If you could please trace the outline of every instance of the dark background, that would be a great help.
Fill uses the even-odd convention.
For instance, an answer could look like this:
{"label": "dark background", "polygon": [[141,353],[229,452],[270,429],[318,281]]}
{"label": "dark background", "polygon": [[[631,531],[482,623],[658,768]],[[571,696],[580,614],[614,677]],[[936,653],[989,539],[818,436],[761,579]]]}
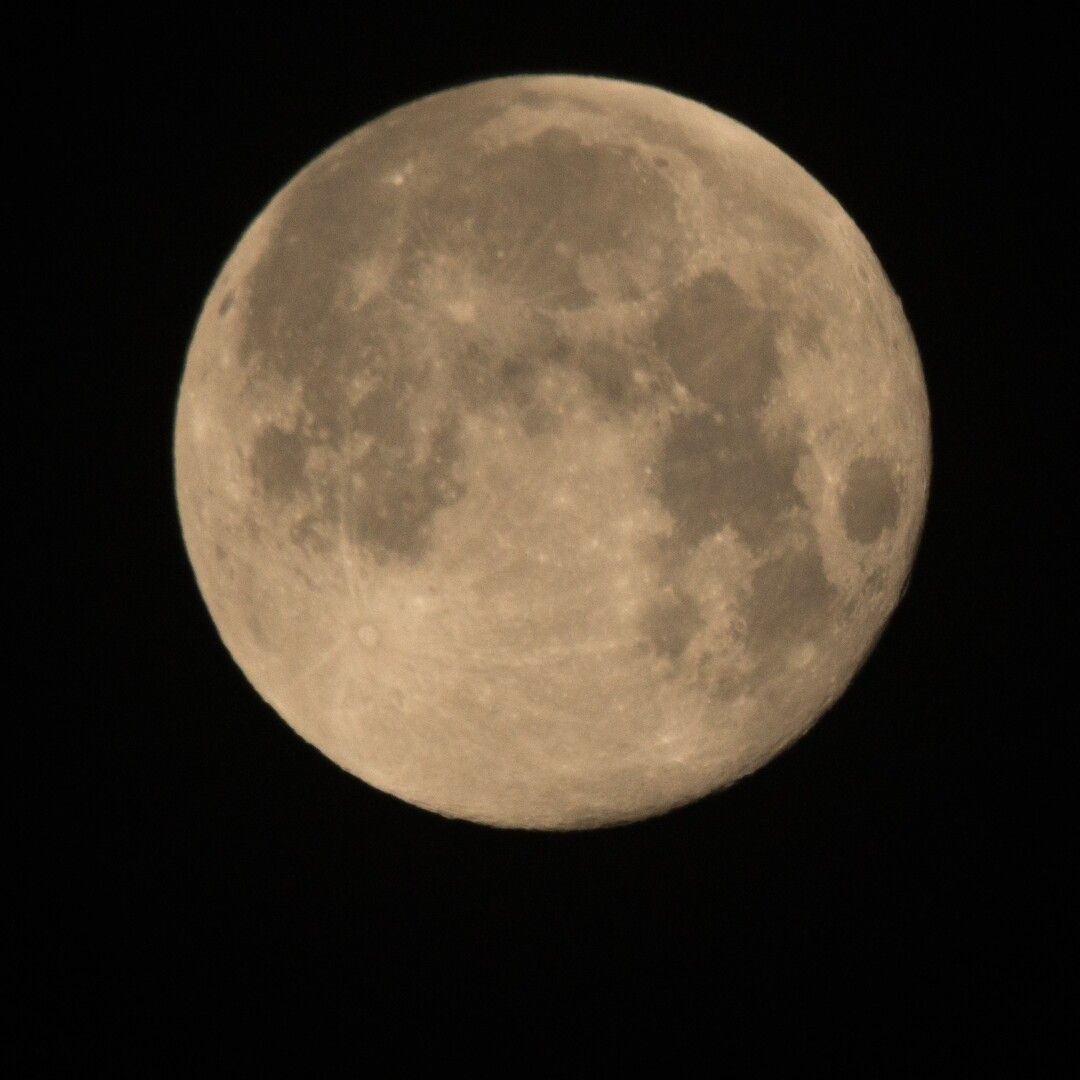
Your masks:
{"label": "dark background", "polygon": [[[49,22],[17,42],[26,70],[18,120],[33,116],[30,184],[60,185],[53,212],[31,216],[41,364],[13,400],[35,423],[24,453],[32,530],[47,566],[25,618],[32,705],[14,725],[45,737],[16,767],[28,902],[13,926],[31,958],[19,983],[29,1024],[47,1024],[28,1060],[108,1064],[143,1076],[179,1054],[209,1062],[239,1035],[247,1055],[295,1038],[344,1040],[361,1066],[388,1035],[398,1063],[426,1048],[447,1058],[468,1042],[518,1053],[517,1075],[539,1047],[566,1058],[562,1070],[631,1063],[646,1041],[676,1052],[700,1044],[720,1072],[747,1046],[759,1060],[785,1049],[814,1066],[855,1059],[919,1073],[947,1049],[968,1058],[1020,1046],[1030,1062],[1046,1043],[1062,953],[1048,924],[1051,856],[1036,856],[1039,824],[1060,812],[1035,775],[1066,717],[1048,698],[1037,528],[1063,520],[1044,508],[1049,478],[1025,462],[1061,378],[1035,328],[1030,294],[1057,216],[1019,192],[1034,157],[1024,88],[1037,67],[1044,28],[883,6],[866,15],[765,16],[660,5],[635,15],[628,4],[606,11],[395,13],[168,14]],[[205,293],[243,229],[285,180],[337,138],[399,103],[467,80],[525,72],[597,73],[655,84],[719,108],[774,142],[825,184],[865,232],[901,297],[922,353],[932,408],[935,467],[929,516],[911,587],[873,655],[845,696],[799,744],[734,788],[656,820],[617,829],[563,835],[497,831],[426,814],[350,778],[293,735],[251,689],[224,649],[198,594],[180,538],[170,469],[173,412],[187,345]]]}

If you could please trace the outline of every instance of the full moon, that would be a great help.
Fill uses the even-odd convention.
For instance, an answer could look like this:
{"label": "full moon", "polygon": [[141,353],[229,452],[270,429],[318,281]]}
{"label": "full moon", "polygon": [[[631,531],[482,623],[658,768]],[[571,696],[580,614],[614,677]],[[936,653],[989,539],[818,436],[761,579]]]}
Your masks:
{"label": "full moon", "polygon": [[302,737],[342,768],[381,790],[441,814],[504,827],[575,829],[632,821],[690,802],[759,768],[805,732],[842,693],[876,642],[908,579],[924,520],[930,473],[929,410],[919,356],[900,304],[867,241],[839,205],[807,172],[767,141],[713,109],[656,88],[592,76],[498,77],[438,93],[389,112],[336,143],[288,182],[249,226],[208,294],[189,349],[175,420],[176,488],[183,536],[203,599],[229,652],[263,699]]}

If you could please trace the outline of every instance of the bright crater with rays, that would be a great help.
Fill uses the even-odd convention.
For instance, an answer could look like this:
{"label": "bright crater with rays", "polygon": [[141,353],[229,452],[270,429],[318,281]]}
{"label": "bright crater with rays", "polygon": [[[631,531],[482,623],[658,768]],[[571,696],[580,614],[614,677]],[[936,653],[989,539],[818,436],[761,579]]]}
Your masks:
{"label": "bright crater with rays", "polygon": [[257,691],[298,733],[343,768],[383,790],[440,813],[503,826],[573,829],[636,819],[688,802],[759,767],[809,728],[847,686],[899,600],[919,541],[930,476],[929,415],[919,357],[900,305],[862,234],[821,186],[775,147],[720,113],[657,89],[605,79],[554,76],[496,79],[437,94],[388,113],[342,140],[289,181],[244,234],[208,296],[187,357],[175,429],[176,485],[184,538],[203,595],[224,642]]}

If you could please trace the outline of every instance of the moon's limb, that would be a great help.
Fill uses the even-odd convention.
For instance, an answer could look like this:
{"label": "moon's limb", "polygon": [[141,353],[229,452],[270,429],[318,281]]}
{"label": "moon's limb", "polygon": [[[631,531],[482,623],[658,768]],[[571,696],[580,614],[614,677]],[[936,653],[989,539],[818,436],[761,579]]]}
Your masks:
{"label": "moon's limb", "polygon": [[756,768],[803,732],[845,688],[895,606],[911,568],[925,510],[930,465],[928,409],[919,358],[900,306],[866,241],[833,198],[780,151],[722,114],[656,89],[610,80],[559,76],[496,79],[431,96],[388,114],[335,145],[292,180],[249,228],[213,287],[195,330],[175,424],[177,487],[183,532],[201,590],[227,647],[260,693],[298,732],[348,771],[420,806],[498,825],[565,829],[639,818],[691,800]]}

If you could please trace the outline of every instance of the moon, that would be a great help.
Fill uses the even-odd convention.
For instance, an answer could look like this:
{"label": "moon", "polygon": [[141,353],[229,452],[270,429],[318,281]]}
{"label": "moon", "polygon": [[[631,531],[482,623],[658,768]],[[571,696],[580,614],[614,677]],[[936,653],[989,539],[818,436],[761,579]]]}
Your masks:
{"label": "moon", "polygon": [[347,772],[408,802],[448,816],[509,828],[577,829],[639,820],[697,799],[759,768],[808,730],[842,693],[876,642],[906,586],[921,533],[931,472],[929,408],[919,355],[901,306],[867,241],[842,208],[809,174],[769,142],[715,110],[660,89],[611,79],[560,75],[497,78],[436,93],[387,113],[338,142],[287,182],[246,231],[208,294],[188,352],[175,419],[175,482],[183,536],[203,599],[228,650],[258,693],[297,733]]}

